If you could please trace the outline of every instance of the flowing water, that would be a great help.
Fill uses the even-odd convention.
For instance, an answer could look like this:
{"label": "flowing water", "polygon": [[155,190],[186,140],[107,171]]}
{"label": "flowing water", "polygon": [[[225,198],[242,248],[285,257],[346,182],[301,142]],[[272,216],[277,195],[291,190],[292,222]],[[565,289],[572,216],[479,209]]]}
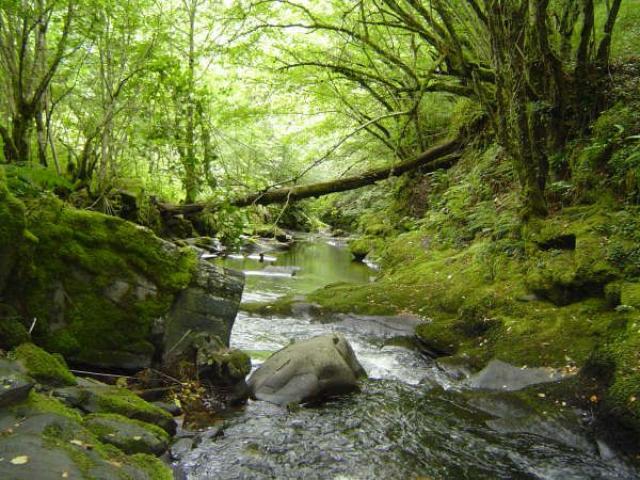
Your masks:
{"label": "flowing water", "polygon": [[[269,317],[239,312],[231,339],[232,346],[251,352],[255,366],[270,353],[297,339],[339,331],[347,337],[370,377],[363,385],[361,392],[323,405],[288,411],[264,402],[252,402],[226,419],[222,432],[205,440],[180,461],[178,469],[188,480],[215,479],[604,479],[636,479],[639,473],[616,456],[604,443],[590,437],[584,430],[577,415],[568,412],[560,418],[532,416],[507,397],[499,400],[462,391],[459,383],[443,373],[434,362],[415,351],[387,344],[386,339],[409,334],[415,322],[411,317],[387,318],[343,315],[326,324],[314,318],[303,308],[293,317]],[[336,241],[310,237],[299,241],[288,251],[266,253],[262,259],[257,255],[227,258],[225,265],[247,273],[244,301],[271,301],[285,294],[304,294],[324,285],[340,281],[371,282],[377,273],[362,264],[351,262],[349,253]]]}

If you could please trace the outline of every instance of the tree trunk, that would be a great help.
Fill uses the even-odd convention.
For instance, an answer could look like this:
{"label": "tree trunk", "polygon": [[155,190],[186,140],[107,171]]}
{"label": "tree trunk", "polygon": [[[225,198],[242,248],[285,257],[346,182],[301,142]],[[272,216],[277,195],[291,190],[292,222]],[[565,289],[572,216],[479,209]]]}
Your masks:
{"label": "tree trunk", "polygon": [[29,161],[30,157],[30,143],[29,139],[33,121],[33,114],[28,111],[24,112],[20,111],[14,115],[12,123],[12,138],[17,158],[7,159],[10,162]]}
{"label": "tree trunk", "polygon": [[[234,207],[245,207],[253,205],[265,205],[277,203],[283,203],[357,189],[392,177],[396,177],[413,170],[421,168],[426,173],[445,168],[450,168],[456,162],[459,157],[458,151],[463,147],[463,139],[459,137],[452,140],[446,141],[426,151],[416,158],[394,166],[375,169],[358,175],[320,183],[260,192],[244,196],[231,202]],[[190,215],[198,213],[210,206],[216,206],[203,203],[176,206],[167,204],[158,204],[159,210],[168,215]]]}
{"label": "tree trunk", "polygon": [[195,24],[197,8],[197,2],[192,2],[189,6],[189,55],[188,60],[187,111],[186,142],[186,156],[183,161],[185,170],[185,203],[191,203],[195,202],[198,192],[197,163],[195,147],[195,107],[194,103],[195,89]]}

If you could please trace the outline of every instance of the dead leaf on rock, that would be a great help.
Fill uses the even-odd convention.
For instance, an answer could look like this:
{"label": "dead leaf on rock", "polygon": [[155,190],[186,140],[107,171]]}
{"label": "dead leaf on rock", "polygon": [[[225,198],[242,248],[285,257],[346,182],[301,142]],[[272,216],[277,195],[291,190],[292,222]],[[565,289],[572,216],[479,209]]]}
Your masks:
{"label": "dead leaf on rock", "polygon": [[29,462],[29,457],[25,455],[20,455],[22,456],[18,456],[12,459],[10,462],[11,463],[15,465],[23,465]]}

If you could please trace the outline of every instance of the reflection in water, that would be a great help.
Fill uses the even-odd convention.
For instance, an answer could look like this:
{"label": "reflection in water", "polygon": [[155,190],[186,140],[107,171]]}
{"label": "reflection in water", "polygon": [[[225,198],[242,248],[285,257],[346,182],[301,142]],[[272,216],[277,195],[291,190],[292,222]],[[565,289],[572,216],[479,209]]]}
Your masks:
{"label": "reflection in water", "polygon": [[[352,261],[350,253],[337,243],[301,239],[293,244],[289,251],[265,254],[264,261],[260,262],[258,255],[242,256],[235,255],[225,258],[224,263],[227,267],[243,271],[247,274],[247,281],[245,291],[248,295],[243,298],[244,301],[256,301],[252,294],[259,294],[270,293],[267,298],[273,298],[273,294],[280,296],[291,293],[298,294],[305,294],[329,284],[338,282],[361,283],[368,283],[376,273],[367,266],[361,263]],[[286,267],[295,267],[295,274],[286,271]]]}
{"label": "reflection in water", "polygon": [[[574,416],[568,412],[581,442],[575,442],[573,430],[563,442],[561,423],[552,416],[518,417],[518,422],[532,417],[538,431],[556,433],[542,436],[516,428],[502,433],[491,427],[491,408],[476,408],[479,393],[465,394],[428,359],[413,351],[383,345],[393,319],[376,320],[365,317],[345,316],[335,323],[320,323],[308,318],[259,317],[240,312],[231,339],[232,345],[250,351],[255,364],[293,339],[339,331],[347,337],[371,378],[363,384],[363,392],[317,407],[290,412],[264,402],[253,402],[226,421],[223,435],[204,441],[181,461],[178,470],[189,480],[224,479],[470,479],[638,479],[636,470],[616,458],[601,460],[595,442],[582,431]],[[262,272],[247,277],[244,301],[269,301],[286,294],[304,294],[331,282],[369,282],[373,271],[364,265],[351,262],[349,254],[338,245],[316,241],[298,243],[290,251],[274,254],[276,261],[262,263],[252,258],[227,258],[225,265],[237,269]],[[299,267],[294,276],[286,273],[285,267]],[[269,274],[269,267],[275,267],[282,275]],[[482,397],[491,406],[496,399]]]}

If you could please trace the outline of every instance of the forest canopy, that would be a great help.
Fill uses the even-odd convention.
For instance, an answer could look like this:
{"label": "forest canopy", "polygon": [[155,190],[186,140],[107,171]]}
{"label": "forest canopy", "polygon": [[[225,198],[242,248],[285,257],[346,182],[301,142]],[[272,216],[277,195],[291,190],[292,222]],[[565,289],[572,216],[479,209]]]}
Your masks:
{"label": "forest canopy", "polygon": [[[510,158],[522,190],[523,216],[546,214],[545,192],[549,173],[549,159],[569,141],[585,133],[606,102],[603,96],[613,60],[628,56],[629,36],[637,35],[638,5],[635,0],[504,0],[379,0],[310,2],[301,0],[176,1],[5,0],[0,11],[0,80],[6,93],[2,98],[0,128],[5,163],[28,165],[34,175],[74,191],[85,190],[93,200],[105,199],[115,189],[143,192],[171,201],[222,203],[257,191],[336,178],[412,160],[426,150],[463,132],[468,138],[491,131]],[[625,29],[623,42],[613,35],[615,27]]]}

